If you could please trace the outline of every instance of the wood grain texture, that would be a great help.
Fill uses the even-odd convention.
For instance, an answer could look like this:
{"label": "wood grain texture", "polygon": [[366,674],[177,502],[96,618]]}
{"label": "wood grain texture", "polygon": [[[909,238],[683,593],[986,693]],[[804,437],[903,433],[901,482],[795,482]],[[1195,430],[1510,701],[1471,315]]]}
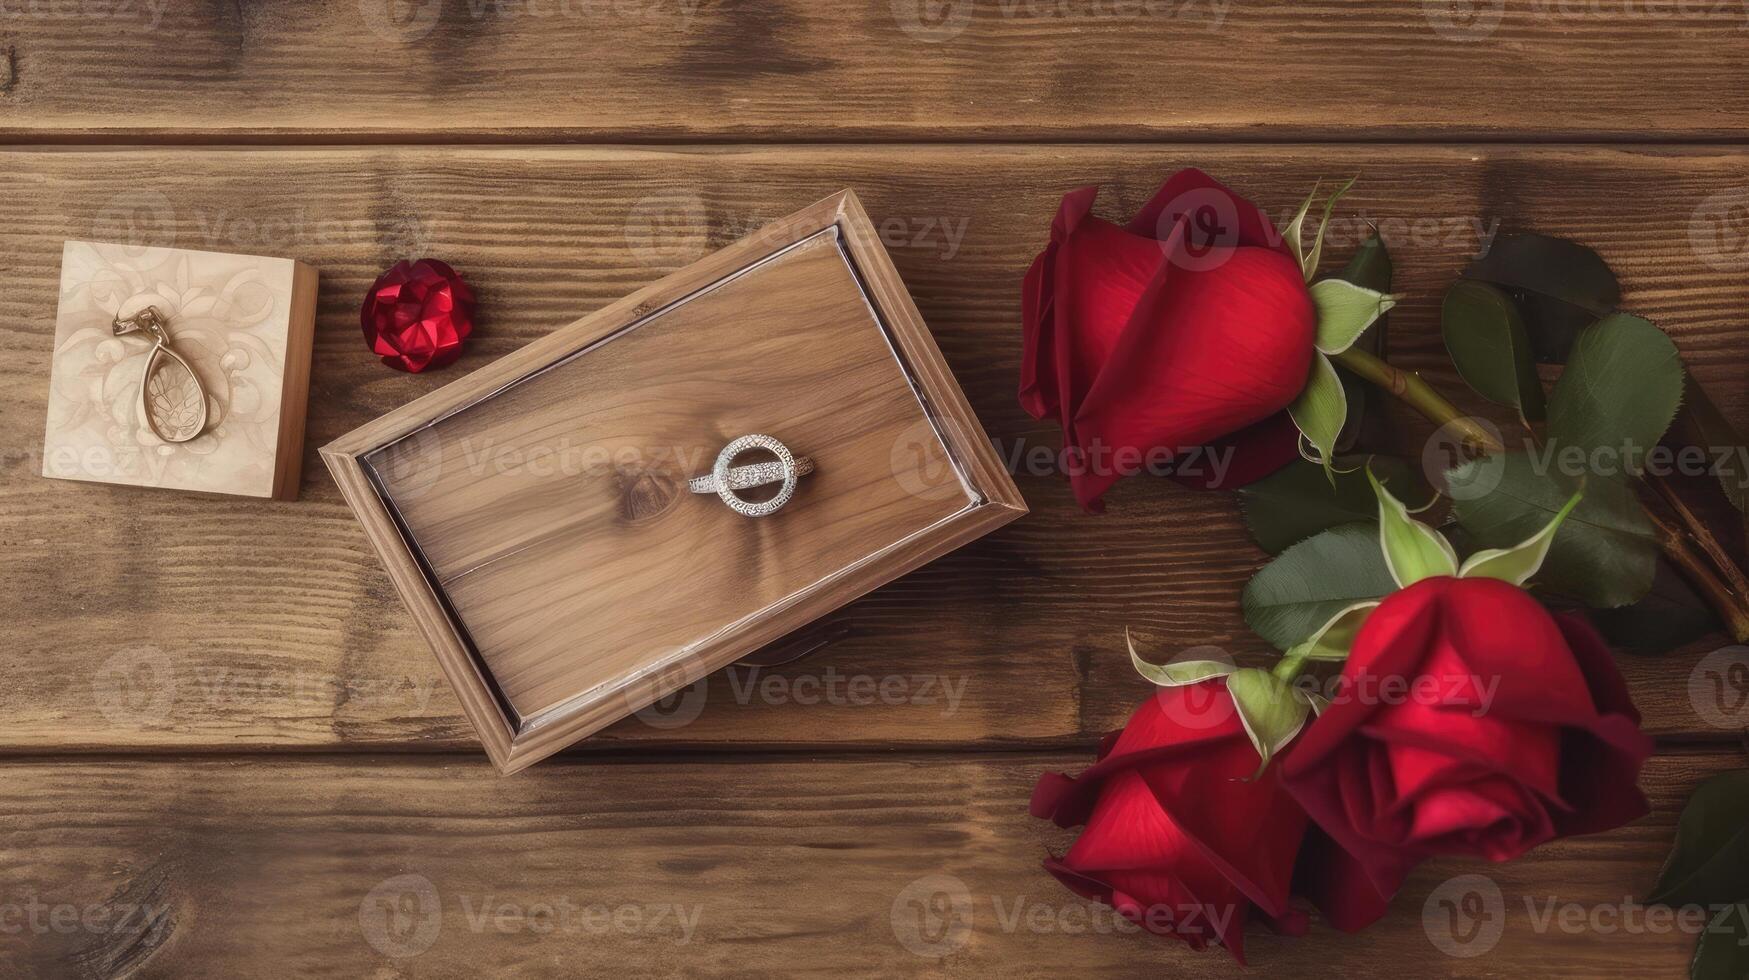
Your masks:
{"label": "wood grain texture", "polygon": [[1651,0],[1613,3],[1410,0],[1321,0],[1315,3],[1172,0],[331,0],[307,3],[21,2],[0,20],[0,139],[58,141],[237,141],[435,140],[748,141],[1207,139],[1740,139],[1749,118],[1749,61],[1743,57],[1747,10],[1735,0]]}
{"label": "wood grain texture", "polygon": [[[322,270],[307,441],[316,446],[839,187],[856,186],[961,385],[1006,459],[1015,457],[1031,516],[832,615],[793,641],[821,652],[789,669],[714,678],[691,724],[628,722],[603,734],[604,744],[1083,744],[1122,721],[1146,690],[1122,654],[1125,625],[1164,653],[1212,642],[1244,658],[1265,653],[1238,616],[1239,590],[1264,557],[1250,545],[1231,499],[1140,478],[1118,485],[1103,518],[1078,513],[1063,478],[1035,461],[1056,452],[1058,435],[1017,408],[1019,279],[1065,190],[1090,181],[1107,185],[1097,212],[1127,217],[1174,167],[1199,164],[1279,213],[1295,205],[1318,176],[1364,175],[1339,212],[1329,255],[1344,257],[1371,220],[1392,240],[1404,304],[1392,313],[1393,358],[1457,392],[1437,331],[1438,296],[1498,221],[1574,237],[1597,246],[1622,276],[1628,306],[1661,324],[1732,419],[1749,419],[1742,311],[1749,308],[1749,259],[1710,223],[1749,183],[1749,153],[1727,148],[1160,147],[727,149],[670,151],[569,149],[23,150],[0,154],[0,255],[10,286],[0,297],[0,481],[0,597],[10,629],[0,744],[17,749],[328,747],[471,748],[475,742],[360,530],[320,466],[307,465],[299,504],[219,501],[41,481],[32,452],[41,431],[59,242],[131,214],[135,230],[194,247],[250,247],[304,259]],[[447,373],[412,377],[383,369],[364,349],[355,317],[365,286],[397,257],[442,254],[480,290],[483,319],[467,356]],[[1687,682],[1716,639],[1664,660],[1621,659],[1651,730],[1672,738],[1734,738],[1696,713]],[[1417,451],[1424,428],[1398,417],[1395,437]]]}
{"label": "wood grain texture", "polygon": [[[1115,928],[1110,912],[1076,899],[1038,867],[1046,852],[1061,853],[1073,835],[1025,814],[1025,801],[1040,772],[1085,766],[1085,755],[947,754],[834,760],[744,757],[590,765],[553,761],[506,781],[477,759],[77,760],[9,762],[0,791],[0,908],[19,929],[0,932],[0,969],[12,976],[230,977],[271,975],[388,976],[704,975],[1059,976],[1339,976],[1375,980],[1415,977],[1604,976],[1678,977],[1695,937],[1633,903],[1654,882],[1683,799],[1702,778],[1741,764],[1737,753],[1656,758],[1644,778],[1655,812],[1625,829],[1547,845],[1508,865],[1450,860],[1427,864],[1412,876],[1387,917],[1361,935],[1345,936],[1316,921],[1304,939],[1280,938],[1253,924],[1246,941],[1253,972],[1238,969],[1219,948],[1197,955],[1179,943]],[[1442,954],[1429,937],[1454,936],[1439,900],[1458,876],[1479,875],[1499,893],[1485,920],[1500,925],[1498,943],[1464,959]]]}

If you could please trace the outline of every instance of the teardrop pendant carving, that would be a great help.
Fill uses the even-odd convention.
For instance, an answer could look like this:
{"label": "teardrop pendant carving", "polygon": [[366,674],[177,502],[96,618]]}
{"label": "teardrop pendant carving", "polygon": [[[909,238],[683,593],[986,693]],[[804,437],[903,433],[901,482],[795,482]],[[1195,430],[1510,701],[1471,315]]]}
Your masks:
{"label": "teardrop pendant carving", "polygon": [[201,380],[190,364],[171,347],[165,319],[155,307],[148,307],[131,317],[114,319],[113,330],[117,336],[142,330],[152,339],[153,345],[143,368],[140,385],[142,408],[148,425],[156,436],[168,444],[191,441],[205,429],[208,419],[207,396]]}
{"label": "teardrop pendant carving", "polygon": [[203,431],[207,422],[207,401],[203,387],[190,365],[171,348],[156,344],[141,376],[146,419],[154,434],[167,443],[182,443],[193,439]]}

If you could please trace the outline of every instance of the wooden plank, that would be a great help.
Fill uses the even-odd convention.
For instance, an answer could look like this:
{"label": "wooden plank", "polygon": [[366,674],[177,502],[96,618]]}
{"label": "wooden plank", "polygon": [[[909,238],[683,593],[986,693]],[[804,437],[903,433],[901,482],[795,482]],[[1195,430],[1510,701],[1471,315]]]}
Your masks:
{"label": "wooden plank", "polygon": [[[1075,898],[1038,867],[1041,856],[1064,849],[1072,835],[1026,815],[1026,801],[1038,773],[1086,764],[1085,755],[938,755],[829,760],[740,758],[631,764],[554,762],[505,781],[482,762],[399,759],[16,761],[0,766],[0,913],[0,966],[10,975],[196,976],[440,974],[446,976],[772,974],[988,976],[1001,969],[1031,976],[1246,975],[1217,948],[1199,956],[1181,944],[1116,927],[1109,911]],[[1511,864],[1439,860],[1415,873],[1387,917],[1362,934],[1347,937],[1318,922],[1297,941],[1251,927],[1247,954],[1264,975],[1399,978],[1407,962],[1420,977],[1531,976],[1680,976],[1694,937],[1633,903],[1648,890],[1673,839],[1675,815],[1698,780],[1741,764],[1741,756],[1723,753],[1655,758],[1644,780],[1656,812],[1626,829],[1546,846]],[[1457,946],[1440,898],[1465,889],[1464,875],[1483,875],[1484,926],[1499,926],[1497,944]],[[1473,955],[1444,956],[1434,941]]]}
{"label": "wooden plank", "polygon": [[1749,12],[1730,1],[1454,3],[1402,0],[1236,3],[1231,0],[832,0],[808,3],[707,3],[701,0],[337,0],[324,3],[171,4],[163,0],[19,0],[0,23],[0,139],[64,141],[305,140],[732,141],[1241,139],[1739,139],[1749,119]]}
{"label": "wooden plank", "polygon": [[[322,269],[307,446],[313,448],[803,204],[845,186],[857,187],[970,401],[1005,456],[1022,460],[1018,480],[1033,515],[832,615],[797,641],[824,650],[783,672],[716,678],[690,725],[621,724],[599,741],[764,745],[1085,742],[1119,723],[1146,692],[1122,652],[1125,625],[1165,653],[1213,643],[1243,658],[1266,652],[1238,615],[1238,593],[1263,558],[1249,543],[1231,499],[1140,478],[1119,485],[1104,518],[1079,514],[1060,475],[1029,471],[1028,451],[1054,452],[1059,437],[1017,408],[1018,282],[1065,189],[1093,180],[1109,185],[1100,213],[1127,216],[1171,169],[1195,163],[1221,175],[1277,213],[1294,206],[1317,177],[1364,172],[1333,233],[1332,255],[1345,255],[1371,220],[1393,238],[1404,305],[1392,314],[1393,357],[1456,392],[1435,323],[1441,291],[1499,220],[1595,243],[1624,278],[1628,305],[1666,327],[1729,416],[1749,417],[1749,375],[1739,316],[1749,304],[1748,258],[1705,233],[1734,188],[1749,187],[1749,152],[1727,149],[1266,147],[882,148],[658,150],[381,148],[298,150],[24,150],[0,154],[0,403],[0,615],[8,625],[0,745],[15,750],[285,746],[473,747],[473,736],[334,485],[308,458],[300,502],[259,503],[43,481],[37,475],[61,240],[138,234],[166,244],[290,255]],[[480,289],[481,330],[458,367],[412,377],[384,369],[363,348],[355,312],[366,285],[394,258],[431,253],[454,263]],[[1621,659],[1652,730],[1669,737],[1734,738],[1689,698],[1692,673],[1717,639],[1665,660]],[[1423,427],[1403,421],[1402,444],[1417,451]]]}

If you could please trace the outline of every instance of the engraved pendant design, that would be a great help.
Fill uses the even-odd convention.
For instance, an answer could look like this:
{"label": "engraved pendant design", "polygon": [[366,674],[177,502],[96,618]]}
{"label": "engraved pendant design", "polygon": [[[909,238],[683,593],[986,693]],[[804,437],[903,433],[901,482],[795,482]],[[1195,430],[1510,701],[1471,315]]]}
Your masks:
{"label": "engraved pendant design", "polygon": [[208,399],[202,382],[192,367],[171,345],[165,318],[155,307],[149,306],[129,318],[116,317],[112,325],[116,336],[143,331],[153,340],[153,347],[146,361],[141,377],[142,406],[147,423],[155,435],[167,443],[182,443],[193,439],[205,429],[208,418]]}

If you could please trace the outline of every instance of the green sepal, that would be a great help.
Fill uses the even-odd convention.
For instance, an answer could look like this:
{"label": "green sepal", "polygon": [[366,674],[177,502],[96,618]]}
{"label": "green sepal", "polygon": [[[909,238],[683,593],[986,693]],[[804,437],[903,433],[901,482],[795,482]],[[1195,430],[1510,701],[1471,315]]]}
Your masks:
{"label": "green sepal", "polygon": [[1218,661],[1198,660],[1182,661],[1165,664],[1155,664],[1144,660],[1136,649],[1132,638],[1126,627],[1125,640],[1135,669],[1146,679],[1157,686],[1170,687],[1184,686],[1205,680],[1230,675],[1238,669],[1235,665]]}
{"label": "green sepal", "polygon": [[1350,348],[1370,326],[1397,304],[1398,297],[1363,287],[1341,279],[1326,279],[1313,284],[1309,289],[1316,308],[1317,318],[1315,347],[1325,355],[1335,355]]}
{"label": "green sepal", "polygon": [[1303,264],[1304,249],[1303,245],[1304,225],[1312,203],[1316,196],[1322,181],[1319,181],[1299,208],[1292,221],[1284,227],[1282,232],[1284,240],[1289,246],[1295,259]]}
{"label": "green sepal", "polygon": [[1565,519],[1578,505],[1583,497],[1583,491],[1574,493],[1549,523],[1535,535],[1515,546],[1503,549],[1489,549],[1476,552],[1464,561],[1458,572],[1460,578],[1494,578],[1522,586],[1541,569],[1552,545],[1556,532]]}
{"label": "green sepal", "polygon": [[1367,617],[1380,603],[1374,600],[1354,604],[1340,611],[1306,640],[1292,647],[1284,653],[1284,659],[1296,658],[1302,660],[1341,661],[1346,659],[1355,639]]}
{"label": "green sepal", "polygon": [[1242,723],[1261,760],[1256,775],[1260,775],[1277,753],[1288,745],[1302,729],[1311,711],[1310,699],[1288,682],[1263,669],[1243,668],[1227,676],[1227,685]]}
{"label": "green sepal", "polygon": [[1387,566],[1399,587],[1405,587],[1427,578],[1457,575],[1459,565],[1455,551],[1449,542],[1437,530],[1412,518],[1403,503],[1395,498],[1368,470],[1368,475],[1379,501],[1380,540]]}
{"label": "green sepal", "polygon": [[1309,284],[1316,274],[1321,258],[1327,226],[1337,203],[1358,180],[1357,175],[1341,187],[1326,201],[1320,220],[1319,228],[1310,252],[1303,258],[1302,265],[1305,279]]}
{"label": "green sepal", "polygon": [[[1335,453],[1335,447],[1346,417],[1346,396],[1333,363],[1321,353],[1314,353],[1314,361],[1305,386],[1288,408],[1289,414],[1303,436],[1301,454],[1307,460],[1324,466],[1328,472]],[[1316,451],[1316,456],[1306,451],[1306,443]]]}

